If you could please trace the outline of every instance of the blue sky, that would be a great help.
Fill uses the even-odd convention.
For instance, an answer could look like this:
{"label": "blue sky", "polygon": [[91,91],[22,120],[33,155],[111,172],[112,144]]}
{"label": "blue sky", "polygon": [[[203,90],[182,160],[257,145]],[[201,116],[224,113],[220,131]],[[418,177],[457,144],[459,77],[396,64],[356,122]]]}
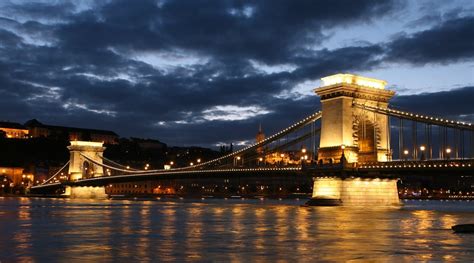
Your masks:
{"label": "blue sky", "polygon": [[[398,94],[393,101],[394,106],[408,110],[470,121],[474,121],[474,108],[471,102],[474,96],[474,1],[400,1],[396,0],[326,1],[202,1],[140,0],[136,1],[1,1],[0,6],[0,119],[21,122],[36,118],[43,123],[113,130],[125,137],[132,136],[158,139],[172,145],[199,145],[208,146],[231,142],[245,144],[253,139],[260,122],[267,135],[318,109],[320,100],[310,91],[320,84],[320,77],[341,72],[358,74],[385,80]],[[439,105],[439,97],[450,98]],[[421,99],[425,107],[418,107]]]}

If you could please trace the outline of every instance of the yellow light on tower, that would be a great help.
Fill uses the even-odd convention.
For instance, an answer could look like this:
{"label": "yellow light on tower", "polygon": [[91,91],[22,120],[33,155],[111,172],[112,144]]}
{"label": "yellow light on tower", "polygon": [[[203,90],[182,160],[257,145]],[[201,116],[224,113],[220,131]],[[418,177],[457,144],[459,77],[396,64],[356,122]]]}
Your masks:
{"label": "yellow light on tower", "polygon": [[451,153],[451,149],[449,148],[447,148],[446,151],[446,153],[450,154]]}
{"label": "yellow light on tower", "polygon": [[307,150],[304,148],[301,150],[302,153],[306,153]]}
{"label": "yellow light on tower", "polygon": [[281,159],[282,158],[286,155],[282,153],[283,154],[280,154]]}
{"label": "yellow light on tower", "polygon": [[408,155],[409,153],[409,151],[408,150],[404,150],[403,154],[404,152],[404,155]]}
{"label": "yellow light on tower", "polygon": [[420,145],[420,149],[421,151],[425,151],[426,148],[423,144],[421,147]]}
{"label": "yellow light on tower", "polygon": [[240,160],[242,158],[239,156],[237,156],[237,160]]}

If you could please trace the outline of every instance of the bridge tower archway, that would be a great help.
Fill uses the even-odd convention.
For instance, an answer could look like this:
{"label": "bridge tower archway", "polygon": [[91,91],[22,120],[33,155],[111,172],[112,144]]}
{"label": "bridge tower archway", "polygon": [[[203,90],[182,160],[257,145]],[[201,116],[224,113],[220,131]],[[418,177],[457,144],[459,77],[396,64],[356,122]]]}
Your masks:
{"label": "bridge tower archway", "polygon": [[315,93],[321,97],[322,113],[320,147],[318,153],[318,157],[325,162],[331,159],[340,160],[343,152],[348,163],[379,161],[386,161],[390,159],[389,119],[387,115],[377,114],[360,107],[356,107],[355,104],[373,107],[388,108],[389,101],[396,92],[385,89],[386,82],[381,80],[368,78],[349,74],[337,74],[322,78],[323,85],[315,90]]}
{"label": "bridge tower archway", "polygon": [[[71,141],[68,147],[70,153],[70,157],[69,170],[70,180],[73,181],[84,178],[97,177],[103,175],[103,167],[100,165],[103,163],[103,159],[102,159],[105,148],[101,142],[79,141]],[[87,158],[83,157],[87,155]],[[89,158],[90,160],[86,159]]]}

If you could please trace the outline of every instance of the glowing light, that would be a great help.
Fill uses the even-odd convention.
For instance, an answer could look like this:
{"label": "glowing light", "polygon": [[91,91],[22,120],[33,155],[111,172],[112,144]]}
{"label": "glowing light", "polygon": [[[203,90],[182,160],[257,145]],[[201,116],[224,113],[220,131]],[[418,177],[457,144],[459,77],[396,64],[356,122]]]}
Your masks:
{"label": "glowing light", "polygon": [[423,146],[420,146],[420,150],[423,151],[425,151],[426,147],[425,149],[425,146],[421,145]]}
{"label": "glowing light", "polygon": [[98,142],[82,141],[70,141],[71,146],[85,146],[98,147],[102,147],[103,145],[103,143],[102,142]]}
{"label": "glowing light", "polygon": [[387,83],[386,81],[376,79],[359,76],[351,74],[336,74],[334,75],[328,76],[321,79],[323,83],[323,86],[329,86],[339,84],[352,84],[360,86],[375,88],[380,89],[384,89]]}
{"label": "glowing light", "polygon": [[447,154],[451,153],[451,149],[449,148],[447,148],[446,151],[446,153],[449,153]]}
{"label": "glowing light", "polygon": [[404,152],[404,155],[408,155],[409,153],[409,151],[408,150],[404,150],[403,154]]}

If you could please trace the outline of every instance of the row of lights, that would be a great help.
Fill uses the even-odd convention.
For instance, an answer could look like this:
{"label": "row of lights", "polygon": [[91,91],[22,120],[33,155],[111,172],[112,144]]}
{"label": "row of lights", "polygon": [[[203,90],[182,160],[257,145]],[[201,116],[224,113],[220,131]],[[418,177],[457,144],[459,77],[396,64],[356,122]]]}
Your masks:
{"label": "row of lights", "polygon": [[[258,171],[297,171],[301,170],[301,167],[291,167],[271,168],[266,167],[264,168],[251,168],[229,169],[224,169],[204,170],[182,171],[160,171],[153,174],[164,174],[162,173],[171,174],[191,173],[222,172],[237,172]],[[135,174],[133,175],[122,175],[116,177],[131,176],[139,176],[142,174]],[[92,179],[97,179],[100,177],[95,177],[97,178],[86,179],[87,181]],[[145,175],[149,175],[148,173]]]}
{"label": "row of lights", "polygon": [[463,167],[471,167],[471,164],[459,164],[455,163],[457,164],[438,164],[440,165],[432,164],[421,164],[415,165],[417,164],[409,165],[364,165],[360,167],[363,168],[372,168],[370,169],[379,168],[419,168],[423,167],[424,168],[428,167],[429,168],[434,167],[432,168],[453,167],[458,167],[456,168]]}
{"label": "row of lights", "polygon": [[[288,127],[281,131],[266,138],[260,142],[249,146],[239,150],[235,152],[215,159],[202,163],[201,166],[204,165],[212,163],[232,156],[236,156],[238,154],[248,150],[272,139],[288,131],[293,128],[295,128],[302,124],[304,124],[309,121],[312,120],[316,120],[320,118],[323,111],[319,111],[315,113],[296,123]],[[173,170],[185,169],[190,167],[184,167],[182,168],[176,168]],[[241,156],[237,156],[238,159]]]}
{"label": "row of lights", "polygon": [[451,120],[440,118],[427,116],[410,113],[397,110],[395,110],[388,108],[384,108],[377,106],[367,106],[363,104],[357,103],[358,105],[370,108],[374,108],[378,110],[384,110],[389,112],[393,112],[399,114],[407,116],[419,118],[427,120],[432,120],[440,122],[455,124],[459,125],[470,126],[473,124],[469,123]]}
{"label": "row of lights", "polygon": [[[447,154],[450,154],[452,150],[450,148],[446,148],[446,150],[445,150]],[[427,150],[426,149],[426,147],[422,145],[421,147],[420,145],[420,150],[423,151]],[[408,150],[404,150],[404,155],[408,155],[409,153],[409,151]]]}

